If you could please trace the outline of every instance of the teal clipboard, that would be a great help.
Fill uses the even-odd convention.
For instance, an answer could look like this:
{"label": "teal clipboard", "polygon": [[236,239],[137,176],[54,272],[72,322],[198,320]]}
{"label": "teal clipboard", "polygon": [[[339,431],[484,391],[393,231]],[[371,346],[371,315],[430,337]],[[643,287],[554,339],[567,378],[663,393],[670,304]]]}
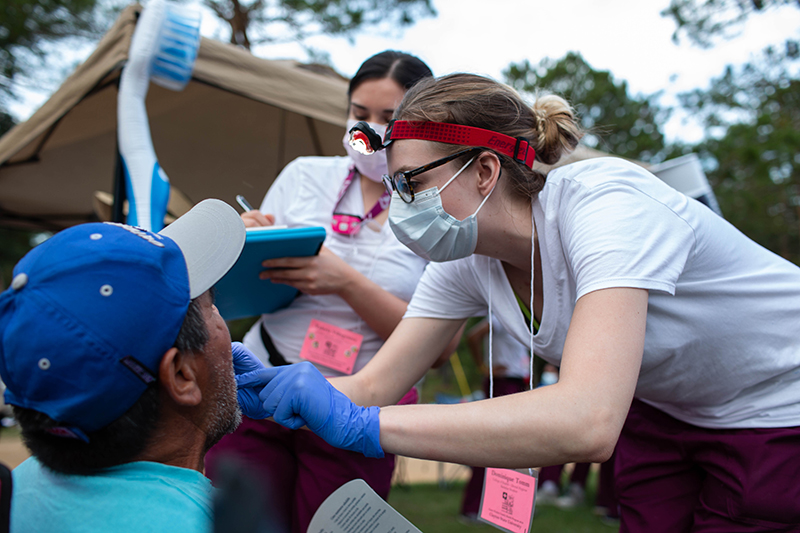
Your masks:
{"label": "teal clipboard", "polygon": [[291,286],[260,279],[259,274],[265,269],[262,265],[263,260],[284,257],[302,257],[315,255],[319,252],[326,235],[326,228],[319,226],[295,228],[275,227],[248,229],[244,248],[238,260],[230,270],[216,285],[215,304],[224,320],[231,320],[273,312],[289,305],[297,295],[299,291]]}

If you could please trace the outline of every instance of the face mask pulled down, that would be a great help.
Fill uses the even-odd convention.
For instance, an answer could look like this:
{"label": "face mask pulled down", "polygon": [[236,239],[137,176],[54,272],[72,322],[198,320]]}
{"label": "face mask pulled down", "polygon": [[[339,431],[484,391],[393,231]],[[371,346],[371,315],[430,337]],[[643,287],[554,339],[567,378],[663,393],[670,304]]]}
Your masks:
{"label": "face mask pulled down", "polygon": [[388,219],[391,228],[399,241],[419,256],[430,261],[439,262],[451,261],[469,256],[474,252],[477,244],[477,214],[491,195],[494,189],[485,197],[473,214],[460,221],[444,211],[440,195],[443,190],[470,165],[475,158],[471,158],[440,190],[436,186],[415,194],[414,202],[406,203],[394,191],[391,202]]}
{"label": "face mask pulled down", "polygon": [[[358,122],[350,118],[347,122],[347,128],[343,140],[343,145],[349,157],[354,161],[356,168],[361,175],[375,182],[381,182],[383,175],[388,173],[387,159],[385,150],[380,150],[369,155],[365,155],[358,152],[349,144],[350,135],[349,130]],[[372,123],[368,123],[371,128],[383,138],[387,126]]]}

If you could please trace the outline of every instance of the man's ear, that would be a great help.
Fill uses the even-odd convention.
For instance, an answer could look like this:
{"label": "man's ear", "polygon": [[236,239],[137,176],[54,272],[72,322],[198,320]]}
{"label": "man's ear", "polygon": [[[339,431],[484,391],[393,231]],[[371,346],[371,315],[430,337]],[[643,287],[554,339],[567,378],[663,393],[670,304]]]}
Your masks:
{"label": "man's ear", "polygon": [[492,191],[496,184],[501,172],[501,163],[497,155],[490,151],[485,151],[478,155],[474,163],[478,172],[478,185],[480,193],[484,196],[488,195]]}
{"label": "man's ear", "polygon": [[190,354],[186,354],[173,347],[168,350],[164,355],[159,366],[159,378],[161,385],[176,404],[186,406],[198,406],[202,400],[202,394],[198,378],[198,358]]}

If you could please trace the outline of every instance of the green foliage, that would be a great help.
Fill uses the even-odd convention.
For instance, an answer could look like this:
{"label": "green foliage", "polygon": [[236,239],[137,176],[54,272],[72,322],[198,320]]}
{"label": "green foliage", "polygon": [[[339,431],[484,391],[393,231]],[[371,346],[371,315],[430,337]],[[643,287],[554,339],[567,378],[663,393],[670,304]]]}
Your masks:
{"label": "green foliage", "polygon": [[728,126],[741,122],[753,122],[762,111],[777,105],[776,94],[790,86],[796,77],[786,67],[783,54],[769,48],[764,51],[763,58],[755,62],[747,63],[738,68],[728,66],[720,76],[711,80],[709,88],[691,91],[679,95],[681,105],[704,122],[709,134],[719,136]]}
{"label": "green foliage", "polygon": [[794,78],[768,58],[738,69],[728,68],[722,76],[713,80],[709,90],[681,94],[683,105],[696,115],[704,118],[708,133],[708,139],[695,149],[709,164],[708,176],[725,217],[753,240],[795,263],[800,264],[800,80]]}
{"label": "green foliage", "polygon": [[370,26],[408,26],[420,17],[436,15],[431,0],[249,0],[202,0],[219,18],[231,25],[231,42],[249,49],[254,44],[268,44],[284,42],[301,42],[313,35],[322,34],[351,37],[356,32]]}
{"label": "green foliage", "polygon": [[[707,140],[693,149],[705,160],[709,180],[725,217],[756,242],[800,265],[800,122],[799,81],[789,66],[800,57],[800,45],[796,38],[763,50],[763,59],[748,63],[738,68],[728,67],[723,74],[712,81],[708,89],[696,90],[680,95],[681,105],[704,122]],[[754,14],[787,6],[800,7],[798,0],[672,0],[669,7],[661,15],[675,19],[677,28],[673,37],[676,42],[683,33],[692,42],[702,47],[711,47],[718,38],[728,39],[736,36],[744,21]]]}
{"label": "green foliage", "polygon": [[526,60],[517,64],[512,64],[503,72],[506,82],[521,92],[534,96],[541,91],[557,94],[565,98],[575,109],[583,126],[589,133],[584,141],[587,145],[619,156],[647,162],[661,160],[666,156],[664,137],[659,126],[669,118],[670,110],[660,107],[657,102],[658,94],[634,97],[630,95],[626,81],[617,82],[610,72],[594,70],[578,53],[570,52],[560,60],[544,59],[535,67]]}
{"label": "green foliage", "polygon": [[12,116],[0,109],[0,137],[12,128],[16,123],[15,119]]}
{"label": "green foliage", "polygon": [[96,36],[98,32],[95,14],[98,0],[3,0],[0,10],[0,96],[11,94],[13,80],[30,69],[32,60],[42,58],[46,52],[45,45],[65,38]]}
{"label": "green foliage", "polygon": [[[784,6],[800,6],[797,0],[671,0],[669,7],[661,12],[662,16],[672,18],[676,24],[676,29],[672,38],[677,43],[683,33],[692,42],[704,48],[712,47],[716,38],[729,39],[736,36],[744,21],[753,14]],[[796,49],[798,41],[793,41]]]}

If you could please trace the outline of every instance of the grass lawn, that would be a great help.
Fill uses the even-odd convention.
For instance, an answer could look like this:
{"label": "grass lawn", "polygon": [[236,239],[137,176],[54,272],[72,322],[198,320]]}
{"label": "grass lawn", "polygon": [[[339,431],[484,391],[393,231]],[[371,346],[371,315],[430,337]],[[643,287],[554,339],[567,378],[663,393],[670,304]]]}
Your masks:
{"label": "grass lawn", "polygon": [[[388,501],[399,512],[424,533],[462,533],[466,531],[477,533],[495,533],[499,530],[487,524],[465,524],[458,521],[459,511],[464,483],[451,483],[444,489],[435,484],[394,486]],[[588,504],[569,510],[562,510],[554,506],[537,506],[535,511],[531,529],[531,533],[618,533],[618,527],[604,524],[599,517],[594,515],[592,505]],[[587,499],[590,503],[593,499],[592,476],[590,476]]]}
{"label": "grass lawn", "polygon": [[6,437],[11,438],[20,438],[21,434],[19,426],[14,426],[9,428],[4,427],[0,427],[0,438]]}

